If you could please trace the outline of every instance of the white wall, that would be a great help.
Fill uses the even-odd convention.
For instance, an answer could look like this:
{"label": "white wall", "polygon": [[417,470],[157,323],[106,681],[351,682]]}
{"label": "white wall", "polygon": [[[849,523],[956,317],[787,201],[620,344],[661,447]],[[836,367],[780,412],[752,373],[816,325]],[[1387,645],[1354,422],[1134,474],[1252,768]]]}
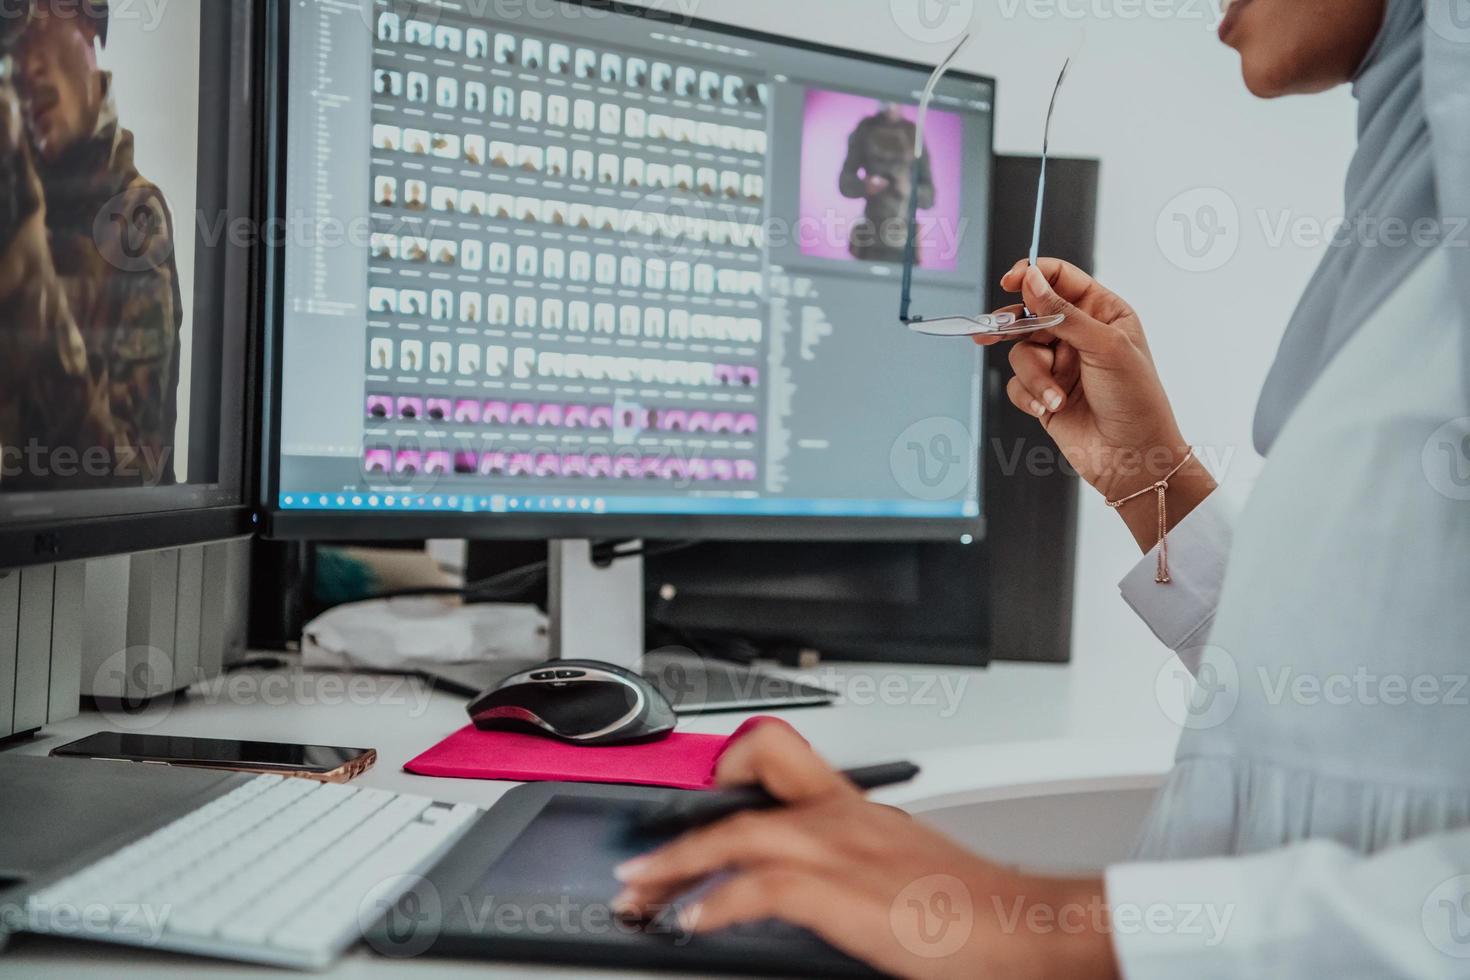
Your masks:
{"label": "white wall", "polygon": [[175,441],[175,472],[181,483],[187,481],[192,375],[193,291],[196,241],[199,52],[201,17],[200,0],[188,0],[184,3],[113,5],[108,44],[99,57],[99,67],[113,73],[113,88],[121,125],[135,134],[135,161],[140,173],[162,190],[172,213],[175,228],[174,255],[179,277],[183,315],[180,336],[180,379],[177,392],[177,419]]}
{"label": "white wall", "polygon": [[[1354,140],[1354,108],[1348,91],[1267,103],[1252,98],[1240,83],[1237,56],[1216,41],[1216,0],[657,0],[657,5],[708,19],[934,64],[950,45],[913,37],[918,4],[954,18],[936,29],[935,36],[955,37],[968,12],[975,37],[956,65],[998,78],[997,149],[1001,152],[1038,153],[1045,103],[1063,56],[1086,35],[1052,130],[1054,153],[1100,157],[1103,162],[1096,275],[1139,310],[1186,436],[1226,463],[1222,475],[1227,495],[1241,501],[1260,467],[1249,438],[1255,399],[1287,319],[1322,249],[1281,244],[1273,232],[1282,217],[1313,224],[1341,214],[1342,180]],[[1117,597],[1116,582],[1139,555],[1123,526],[1088,489],[1083,497],[1074,646],[1074,691],[1082,717],[1094,709],[1105,713],[1111,685],[1151,683],[1164,658],[1160,646]],[[1240,214],[1205,258],[1219,269],[1189,272],[1172,211],[1220,201],[1222,193]],[[1211,187],[1208,197],[1174,201],[1182,192]],[[1173,237],[1156,234],[1160,221]]]}

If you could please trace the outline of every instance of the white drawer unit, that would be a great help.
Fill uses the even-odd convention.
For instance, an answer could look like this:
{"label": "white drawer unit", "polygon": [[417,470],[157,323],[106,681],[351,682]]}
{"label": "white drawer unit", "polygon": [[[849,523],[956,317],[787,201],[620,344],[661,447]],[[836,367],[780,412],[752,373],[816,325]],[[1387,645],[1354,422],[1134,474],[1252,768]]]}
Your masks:
{"label": "white drawer unit", "polygon": [[249,542],[233,541],[98,559],[87,563],[81,666],[81,695],[135,702],[165,695],[219,675],[225,665],[243,654],[245,635],[244,608],[248,598]]}
{"label": "white drawer unit", "polygon": [[75,716],[79,708],[82,639],[81,616],[85,577],[85,563],[75,562],[0,571],[0,738],[32,732],[45,725]]}

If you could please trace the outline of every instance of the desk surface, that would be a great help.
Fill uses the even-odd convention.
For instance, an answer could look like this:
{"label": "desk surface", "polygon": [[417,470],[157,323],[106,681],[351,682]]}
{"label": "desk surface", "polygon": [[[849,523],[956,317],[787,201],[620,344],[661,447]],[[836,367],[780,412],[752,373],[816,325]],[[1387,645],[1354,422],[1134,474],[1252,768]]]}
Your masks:
{"label": "desk surface", "polygon": [[[786,718],[835,764],[844,766],[902,759],[918,762],[924,773],[913,783],[874,794],[876,799],[917,812],[984,801],[1090,790],[1139,788],[1155,785],[1169,768],[1178,731],[1150,685],[1139,683],[1136,703],[1099,705],[1075,688],[1076,675],[1066,667],[1004,664],[985,669],[866,665],[825,666],[796,676],[837,689],[844,695],[836,706],[769,712]],[[188,697],[132,716],[93,712],[48,728],[9,751],[43,755],[60,744],[102,729],[375,747],[380,760],[355,783],[430,796],[440,800],[490,806],[514,783],[421,777],[401,771],[404,762],[465,723],[464,699],[432,688],[416,678],[286,670],[248,669],[194,686]],[[17,938],[2,962],[29,977],[114,977],[137,969],[152,976],[181,977],[203,973],[281,978],[279,970],[24,936]],[[357,949],[348,953],[330,973],[333,978],[397,976],[404,964]],[[748,715],[732,713],[681,718],[681,730],[722,734],[732,732]],[[486,964],[426,959],[415,967],[438,976],[485,976]],[[567,968],[496,967],[496,977],[565,975]]]}

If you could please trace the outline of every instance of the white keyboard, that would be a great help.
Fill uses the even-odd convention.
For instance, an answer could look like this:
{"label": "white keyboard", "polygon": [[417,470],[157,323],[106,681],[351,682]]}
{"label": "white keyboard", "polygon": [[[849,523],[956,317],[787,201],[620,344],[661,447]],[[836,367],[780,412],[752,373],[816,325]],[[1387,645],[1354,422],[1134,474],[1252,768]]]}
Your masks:
{"label": "white keyboard", "polygon": [[424,797],[262,774],[233,791],[28,897],[26,930],[300,968],[324,968],[334,960],[450,846],[482,810],[468,805],[447,806]]}

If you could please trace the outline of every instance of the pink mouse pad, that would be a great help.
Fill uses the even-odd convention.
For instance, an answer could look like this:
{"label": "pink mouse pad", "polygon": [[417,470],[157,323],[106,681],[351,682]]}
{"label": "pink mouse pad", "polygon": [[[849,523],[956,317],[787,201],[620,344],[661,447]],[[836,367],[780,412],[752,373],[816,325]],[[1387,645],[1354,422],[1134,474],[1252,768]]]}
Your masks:
{"label": "pink mouse pad", "polygon": [[585,746],[565,743],[549,738],[514,732],[480,730],[469,724],[406,763],[404,770],[424,776],[521,781],[563,781],[632,784],[694,790],[713,788],[716,763],[728,746],[755,725],[768,722],[786,724],[778,719],[759,715],[745,721],[732,735],[724,736],[675,732],[660,740],[641,744],[613,746]]}

